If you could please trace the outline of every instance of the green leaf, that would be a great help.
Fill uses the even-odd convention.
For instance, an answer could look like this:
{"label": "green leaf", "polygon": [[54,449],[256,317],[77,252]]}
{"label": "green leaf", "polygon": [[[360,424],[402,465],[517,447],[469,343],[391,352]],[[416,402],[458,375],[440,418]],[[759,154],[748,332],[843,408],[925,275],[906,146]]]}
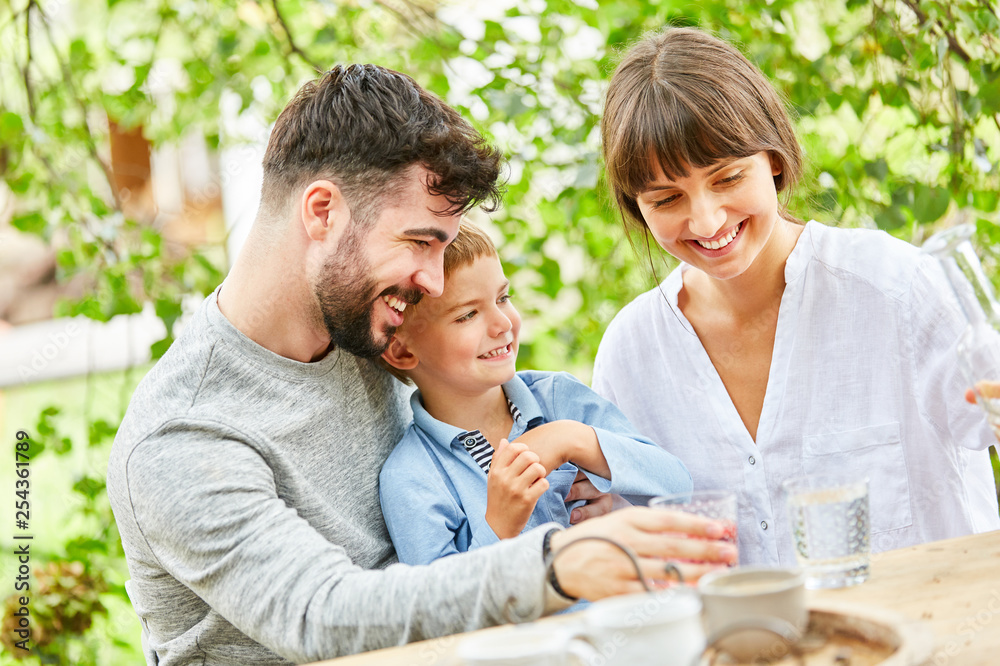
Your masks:
{"label": "green leaf", "polygon": [[867,175],[879,181],[883,181],[888,176],[888,165],[885,159],[880,157],[876,160],[871,162],[866,162],[864,165],[864,170]]}
{"label": "green leaf", "polygon": [[972,197],[973,204],[975,208],[981,211],[988,212],[996,211],[1000,200],[1000,194],[995,190],[979,190],[973,192]]}
{"label": "green leaf", "polygon": [[92,499],[105,490],[106,485],[103,479],[88,476],[84,476],[75,482],[72,489],[88,498]]}
{"label": "green leaf", "polygon": [[33,211],[23,214],[15,215],[11,220],[11,225],[22,232],[35,234],[40,236],[44,234],[47,228],[47,224],[45,219],[38,211]]}
{"label": "green leaf", "polygon": [[21,139],[21,135],[24,131],[24,125],[21,116],[11,111],[5,111],[0,117],[0,143],[20,143]]}
{"label": "green leaf", "polygon": [[98,419],[90,423],[89,442],[89,446],[95,446],[113,439],[117,432],[117,427],[111,424],[104,419]]}
{"label": "green leaf", "polygon": [[182,313],[181,302],[175,298],[165,297],[159,298],[155,301],[155,313],[163,322],[169,334],[173,329],[173,325]]}
{"label": "green leaf", "polygon": [[888,231],[900,228],[908,222],[900,209],[893,207],[886,207],[876,214],[875,219],[877,225],[880,229]]}
{"label": "green leaf", "polygon": [[950,194],[946,188],[940,187],[929,187],[922,185],[916,185],[913,211],[917,220],[922,223],[930,223],[939,220],[946,212],[951,201]]}
{"label": "green leaf", "polygon": [[7,183],[11,190],[16,194],[23,194],[27,193],[34,178],[34,174],[30,172],[26,172],[21,174],[17,177],[7,181]]}
{"label": "green leaf", "polygon": [[167,351],[174,341],[173,336],[168,336],[153,343],[150,348],[151,352],[151,357],[155,360],[161,358]]}

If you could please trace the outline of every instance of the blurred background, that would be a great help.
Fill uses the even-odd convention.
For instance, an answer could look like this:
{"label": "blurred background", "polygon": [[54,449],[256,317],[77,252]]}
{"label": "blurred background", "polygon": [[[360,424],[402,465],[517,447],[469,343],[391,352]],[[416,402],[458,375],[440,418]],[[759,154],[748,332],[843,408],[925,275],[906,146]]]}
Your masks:
{"label": "blurred background", "polygon": [[[184,318],[225,277],[256,211],[261,161],[271,122],[300,85],[338,62],[373,62],[405,72],[451,104],[501,147],[508,157],[506,206],[492,215],[472,214],[500,245],[516,303],[525,318],[519,367],[570,371],[587,382],[598,342],[611,317],[626,303],[667,275],[672,263],[643,238],[627,238],[607,196],[599,153],[599,116],[606,84],[620,51],[642,34],[669,24],[699,26],[735,43],[771,77],[794,111],[807,162],[806,176],[790,207],[796,216],[835,225],[880,228],[915,245],[962,214],[975,223],[981,260],[996,284],[1000,257],[1000,10],[994,0],[729,0],[681,1],[505,0],[0,0],[0,438],[10,453],[19,429],[31,436],[32,655],[17,664],[141,664],[140,628],[122,586],[128,574],[103,484],[109,447],[135,385],[183,327]],[[6,599],[0,664],[15,664],[12,636],[14,599]],[[13,593],[17,558],[2,558],[0,600]],[[13,510],[8,500],[0,549],[13,551]],[[0,464],[0,488],[14,488],[14,464]]]}

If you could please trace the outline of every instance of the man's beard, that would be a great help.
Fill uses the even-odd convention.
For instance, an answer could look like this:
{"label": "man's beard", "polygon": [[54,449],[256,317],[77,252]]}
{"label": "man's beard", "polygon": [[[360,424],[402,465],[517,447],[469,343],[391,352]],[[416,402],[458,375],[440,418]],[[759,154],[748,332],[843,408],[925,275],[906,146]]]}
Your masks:
{"label": "man's beard", "polygon": [[378,357],[387,347],[396,327],[385,325],[378,339],[374,334],[372,324],[375,307],[383,295],[394,295],[401,300],[411,304],[419,301],[423,294],[419,291],[404,289],[394,285],[376,294],[377,283],[371,275],[370,264],[364,254],[362,247],[366,234],[353,232],[349,238],[345,238],[341,249],[323,265],[315,290],[325,326],[334,345],[354,355],[365,358]]}

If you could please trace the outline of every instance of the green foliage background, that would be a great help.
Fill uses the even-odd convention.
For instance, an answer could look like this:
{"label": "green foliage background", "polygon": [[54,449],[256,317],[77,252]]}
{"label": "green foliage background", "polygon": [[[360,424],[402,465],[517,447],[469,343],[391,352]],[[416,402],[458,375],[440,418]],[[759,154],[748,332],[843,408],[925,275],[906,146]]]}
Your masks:
{"label": "green foliage background", "polygon": [[[621,0],[500,0],[491,3],[418,0],[179,0],[8,0],[0,6],[0,178],[18,198],[14,226],[57,243],[60,280],[82,275],[89,287],[82,300],[60,304],[57,316],[83,315],[103,321],[151,302],[169,332],[153,349],[157,356],[169,346],[184,295],[208,293],[224,276],[226,258],[218,246],[182,251],[166,246],[157,228],[128,218],[107,174],[108,119],[124,127],[139,126],[154,144],[171,144],[195,129],[214,147],[233,144],[220,125],[220,100],[237,99],[240,110],[270,123],[299,85],[336,62],[366,61],[405,71],[456,107],[503,147],[510,160],[507,205],[491,218],[526,326],[520,366],[569,370],[587,379],[602,331],[619,308],[665,275],[671,262],[638,237],[633,252],[609,203],[600,172],[598,123],[604,88],[619,51],[645,32],[668,24],[701,26],[735,43],[769,75],[790,103],[807,157],[806,179],[790,204],[796,216],[847,226],[879,227],[916,244],[960,211],[978,224],[977,241],[988,271],[995,281],[1000,248],[997,214],[1000,186],[1000,21],[996,2],[985,0],[798,0],[686,2]],[[85,561],[85,578],[108,586],[94,602],[72,611],[96,617],[94,628],[40,647],[32,660],[44,663],[136,663],[139,624],[129,612],[122,583],[127,574],[104,491],[103,469],[111,440],[137,376],[88,379],[82,411],[54,401],[33,421],[38,465],[83,460],[66,496],[66,520],[44,544],[44,561]],[[116,387],[98,409],[92,395],[107,382]],[[170,93],[155,94],[167,81],[181,81]]]}

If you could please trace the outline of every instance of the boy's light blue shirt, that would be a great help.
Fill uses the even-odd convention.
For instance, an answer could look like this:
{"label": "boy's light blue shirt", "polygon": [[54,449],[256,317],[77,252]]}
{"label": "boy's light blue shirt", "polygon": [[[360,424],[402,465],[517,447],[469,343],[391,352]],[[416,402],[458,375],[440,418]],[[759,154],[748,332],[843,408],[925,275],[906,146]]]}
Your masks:
{"label": "boy's light blue shirt", "polygon": [[[380,474],[380,499],[385,520],[400,562],[423,565],[441,557],[495,543],[499,540],[485,519],[487,500],[487,476],[467,451],[459,435],[467,431],[436,420],[423,408],[418,390],[411,397],[414,420],[385,463]],[[620,410],[568,373],[522,371],[502,386],[507,397],[519,410],[522,418],[515,422],[508,438],[511,442],[526,431],[544,423],[562,419],[572,419],[593,426],[612,474],[610,481],[585,471],[597,490],[619,494],[634,504],[645,504],[650,497],[692,489],[691,475],[678,459],[636,432]],[[569,526],[569,509],[564,502],[579,469],[567,463],[549,474],[550,487],[540,498],[524,530],[550,522]]]}

